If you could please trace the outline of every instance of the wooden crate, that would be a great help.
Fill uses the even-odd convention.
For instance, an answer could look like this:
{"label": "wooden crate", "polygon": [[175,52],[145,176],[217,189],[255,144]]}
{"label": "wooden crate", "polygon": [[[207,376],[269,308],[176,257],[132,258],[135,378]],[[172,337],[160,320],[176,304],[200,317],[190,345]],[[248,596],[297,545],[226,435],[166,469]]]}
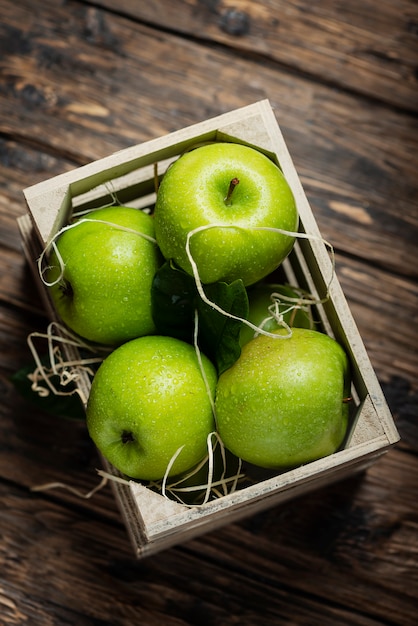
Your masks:
{"label": "wooden crate", "polygon": [[[298,239],[292,252],[283,267],[287,280],[292,284],[301,286],[320,299],[325,295],[328,281],[333,269],[328,250],[321,240],[317,225],[269,102],[264,100],[130,148],[28,188],[24,192],[29,212],[19,220],[25,252],[33,268],[40,251],[67,221],[73,210],[103,205],[111,201],[111,194],[115,192],[121,203],[143,208],[152,205],[155,199],[155,175],[161,176],[171,161],[194,144],[204,141],[234,141],[257,147],[279,164],[294,193],[300,215],[300,231],[312,235],[312,239]],[[343,449],[325,458],[273,476],[200,506],[188,507],[168,499],[135,481],[123,484],[111,482],[137,556],[148,555],[264,509],[347,476],[368,466],[397,441],[399,437],[378,382],[336,276],[330,285],[328,301],[316,308],[324,329],[342,344],[350,357],[353,376],[352,394],[355,400],[349,433]],[[81,372],[79,386],[88,398],[90,383],[88,377]],[[47,308],[52,320],[57,318],[45,289],[41,286]],[[105,469],[117,476],[117,472],[104,461]]]}

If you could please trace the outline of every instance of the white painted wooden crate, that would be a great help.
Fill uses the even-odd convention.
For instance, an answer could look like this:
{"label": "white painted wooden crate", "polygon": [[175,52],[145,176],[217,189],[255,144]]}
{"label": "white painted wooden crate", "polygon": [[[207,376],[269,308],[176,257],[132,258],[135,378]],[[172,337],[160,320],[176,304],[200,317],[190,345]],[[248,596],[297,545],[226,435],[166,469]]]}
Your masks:
{"label": "white painted wooden crate", "polygon": [[[300,218],[300,231],[315,236],[312,240],[299,239],[283,267],[288,282],[300,286],[319,298],[325,295],[327,283],[333,269],[327,248],[321,240],[317,225],[269,102],[264,100],[122,151],[28,188],[24,192],[29,212],[19,220],[25,252],[36,274],[35,259],[48,242],[68,220],[73,210],[103,205],[110,201],[110,191],[115,193],[121,203],[142,208],[153,204],[155,197],[155,171],[161,177],[170,162],[192,145],[204,141],[235,141],[253,146],[264,152],[279,164],[295,196]],[[353,378],[352,392],[355,402],[349,434],[343,449],[322,459],[274,476],[192,509],[169,499],[134,481],[124,484],[111,482],[137,556],[148,555],[337,480],[365,468],[399,439],[393,420],[338,281],[334,275],[326,303],[316,308],[324,329],[344,346],[350,358]],[[51,319],[57,319],[46,289],[39,283]],[[81,372],[79,384],[87,398],[91,381]],[[103,459],[106,470],[118,475]]]}

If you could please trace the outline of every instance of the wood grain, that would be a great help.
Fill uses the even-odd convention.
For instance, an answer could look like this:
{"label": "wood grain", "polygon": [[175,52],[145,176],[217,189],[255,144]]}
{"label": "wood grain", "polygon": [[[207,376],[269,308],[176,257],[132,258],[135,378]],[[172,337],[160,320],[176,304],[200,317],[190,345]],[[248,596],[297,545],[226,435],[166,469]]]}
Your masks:
{"label": "wood grain", "polygon": [[[197,0],[177,2],[169,5],[163,0],[158,0],[151,3],[133,3],[128,0],[121,0],[117,11],[159,28],[182,34],[192,39],[219,43],[250,58],[259,57],[263,62],[291,68],[322,83],[334,84],[348,91],[354,91],[406,110],[417,111],[417,77],[418,59],[417,36],[418,14],[416,3],[410,0],[394,3],[387,0],[380,2],[378,13],[373,2],[368,1],[305,3],[294,1],[269,0],[261,2],[250,0],[235,2],[231,0],[207,1]],[[113,10],[114,4],[109,0],[99,0],[99,5]],[[99,31],[99,21],[92,16],[92,30]]]}
{"label": "wood grain", "polygon": [[[406,559],[405,545],[412,540],[417,529],[416,523],[407,519],[409,507],[408,494],[412,484],[411,474],[416,471],[416,461],[396,463],[395,450],[375,467],[386,476],[388,471],[392,472],[395,498],[389,510],[379,476],[353,478],[304,498],[303,504],[297,501],[251,518],[245,523],[230,526],[180,547],[139,563],[132,561],[124,532],[120,526],[112,524],[112,543],[108,542],[109,524],[93,516],[87,517],[81,508],[64,506],[48,497],[27,498],[23,490],[0,487],[0,517],[4,531],[0,555],[4,565],[2,575],[12,580],[23,560],[28,571],[36,567],[39,579],[23,576],[18,594],[29,599],[35,595],[45,611],[56,610],[58,620],[67,612],[84,613],[88,604],[90,618],[109,620],[147,619],[152,624],[160,614],[170,616],[170,598],[176,598],[176,618],[196,625],[200,616],[208,614],[208,623],[236,624],[234,616],[240,615],[241,623],[256,624],[258,619],[274,625],[277,619],[291,620],[297,603],[299,620],[314,615],[325,600],[328,608],[322,609],[324,623],[373,624],[413,624],[415,615],[414,587],[416,572],[413,561]],[[59,579],[53,582],[58,557],[61,561]],[[367,601],[371,592],[380,600],[375,603]],[[406,587],[400,582],[407,578],[411,585]],[[393,601],[397,595],[403,601],[398,605]],[[78,555],[81,551],[85,559],[81,564]],[[114,586],[111,592],[108,587],[111,578]],[[313,570],[315,574],[314,588],[311,577]],[[353,585],[353,570],[358,581]],[[338,587],[334,583],[336,575],[339,581]]]}
{"label": "wood grain", "polygon": [[[417,8],[412,0],[352,2],[213,1],[97,2],[47,0],[36,7],[28,0],[0,0],[0,567],[0,624],[52,626],[63,624],[130,626],[136,623],[178,625],[308,625],[415,626],[418,561],[416,484],[418,475],[417,250]],[[337,272],[403,438],[400,443],[365,473],[274,508],[142,561],[135,560],[109,485],[87,501],[61,489],[32,493],[31,486],[51,481],[64,481],[86,493],[97,484],[98,458],[83,425],[56,419],[33,407],[17,395],[9,376],[28,361],[27,334],[47,323],[33,281],[23,259],[16,219],[26,211],[22,191],[25,187],[108,154],[266,97],[271,101],[322,232],[337,250]]]}
{"label": "wood grain", "polygon": [[[85,163],[125,147],[267,96],[271,101],[323,233],[339,249],[395,271],[401,267],[406,275],[416,276],[418,264],[414,233],[417,226],[417,186],[413,157],[417,150],[417,119],[390,110],[379,103],[360,101],[348,94],[320,84],[313,88],[308,80],[251,60],[244,60],[227,50],[207,49],[170,34],[159,40],[152,29],[109,14],[103,17],[111,43],[91,41],[85,34],[89,13],[76,3],[64,8],[52,0],[47,1],[44,12],[38,16],[38,25],[46,35],[40,42],[31,26],[32,18],[29,1],[3,11],[4,41],[18,41],[2,63],[8,89],[0,94],[0,128],[3,133],[36,143],[46,152],[58,151],[73,162]],[[255,83],[241,80],[247,70],[257,77]],[[146,91],[159,94],[158,111]],[[69,77],[62,89],[57,88],[66,69]],[[53,29],[56,22],[61,23],[60,40]],[[350,226],[342,231],[338,228],[341,218]],[[31,124],[22,124],[30,109]],[[111,75],[112,89],[106,88]],[[187,68],[180,77],[178,68]],[[72,42],[77,38],[76,51]]]}

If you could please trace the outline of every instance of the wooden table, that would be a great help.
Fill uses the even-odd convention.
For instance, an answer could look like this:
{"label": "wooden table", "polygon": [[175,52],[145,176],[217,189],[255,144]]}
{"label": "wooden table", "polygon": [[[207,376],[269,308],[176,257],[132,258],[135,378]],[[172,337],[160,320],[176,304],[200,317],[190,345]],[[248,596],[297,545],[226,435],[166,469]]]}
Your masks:
{"label": "wooden table", "polygon": [[[417,281],[417,146],[418,8],[414,0],[329,2],[267,0],[234,2],[99,0],[94,2],[47,0],[0,0],[0,344],[0,625],[125,625],[322,625],[403,626],[416,624],[418,580]],[[37,493],[30,488],[49,482],[64,482],[86,494],[97,485],[98,456],[82,424],[51,416],[20,397],[9,377],[31,361],[26,339],[31,330],[44,331],[47,322],[39,296],[23,259],[16,219],[26,211],[21,189],[121,149],[264,98],[271,102],[324,237],[333,243],[337,254],[337,272],[403,439],[366,472],[143,560],[136,561],[109,486],[87,500],[60,488]]]}

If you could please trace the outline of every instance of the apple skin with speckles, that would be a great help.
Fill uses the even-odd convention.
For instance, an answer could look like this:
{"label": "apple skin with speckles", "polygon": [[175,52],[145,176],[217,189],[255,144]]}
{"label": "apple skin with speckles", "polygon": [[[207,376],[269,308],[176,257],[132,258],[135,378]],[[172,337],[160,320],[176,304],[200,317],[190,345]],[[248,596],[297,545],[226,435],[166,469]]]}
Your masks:
{"label": "apple skin with speckles", "polygon": [[243,347],[241,355],[234,365],[219,377],[215,403],[218,431],[225,447],[245,461],[261,467],[283,469],[298,466],[331,454],[340,447],[346,434],[348,419],[348,397],[350,393],[350,371],[348,358],[340,344],[330,337],[318,331],[301,328],[293,328],[291,337],[286,337],[286,331],[280,330],[275,332],[279,337],[258,336]]}
{"label": "apple skin with speckles", "polygon": [[[190,240],[190,251],[196,264],[200,279],[204,283],[224,282],[229,283],[241,278],[245,285],[253,284],[269,274],[280,265],[292,249],[295,240],[294,236],[281,233],[277,229],[294,233],[298,227],[298,212],[292,191],[280,168],[264,154],[254,148],[235,143],[217,142],[198,147],[182,155],[166,171],[159,187],[155,208],[155,227],[158,244],[165,258],[172,260],[185,271],[191,274],[192,268],[186,249],[187,235],[198,228],[205,227],[203,231],[193,234]],[[228,196],[232,180],[237,182],[228,201]],[[260,229],[276,229],[275,232]]]}
{"label": "apple skin with speckles", "polygon": [[62,321],[72,330],[83,338],[94,342],[113,346],[134,338],[156,332],[151,309],[151,289],[153,277],[162,260],[155,238],[153,218],[142,211],[130,207],[112,206],[90,212],[76,221],[74,226],[62,233],[57,240],[56,246],[63,263],[62,276],[60,260],[55,251],[51,254],[46,278],[52,284],[49,288],[55,307]]}
{"label": "apple skin with speckles", "polygon": [[202,365],[206,376],[207,386],[203,377],[194,346],[174,338],[154,335],[132,340],[115,349],[101,364],[93,380],[87,407],[87,428],[92,439],[107,460],[128,477],[145,480],[157,480],[163,478],[173,456],[183,447],[172,467],[170,475],[177,475],[190,469],[203,459],[207,452],[207,437],[215,428],[212,404],[214,398],[217,375],[215,367],[202,353]]}

